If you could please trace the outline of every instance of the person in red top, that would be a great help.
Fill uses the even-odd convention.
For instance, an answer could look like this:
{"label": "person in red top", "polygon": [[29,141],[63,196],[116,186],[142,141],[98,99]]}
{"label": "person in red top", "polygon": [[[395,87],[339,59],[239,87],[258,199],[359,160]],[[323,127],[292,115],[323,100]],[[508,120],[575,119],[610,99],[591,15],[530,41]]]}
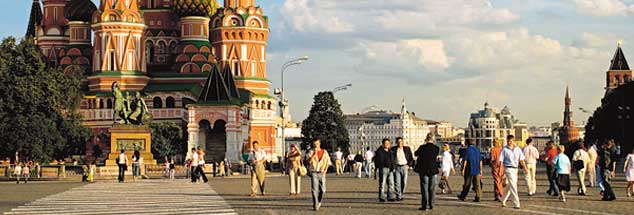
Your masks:
{"label": "person in red top", "polygon": [[313,150],[309,154],[309,158],[311,177],[311,187],[313,204],[313,208],[316,212],[320,209],[322,201],[326,191],[326,174],[329,168],[332,164],[329,155],[326,150],[321,148],[320,138],[315,138],[313,141]]}
{"label": "person in red top", "polygon": [[558,155],[558,153],[557,146],[556,148],[553,141],[548,141],[547,146],[544,151],[545,151],[545,155],[543,159],[547,164],[547,175],[549,183],[549,188],[547,192],[548,195],[557,196],[559,196],[559,191],[557,183],[557,176],[556,169],[552,162],[554,158]]}
{"label": "person in red top", "polygon": [[501,198],[503,197],[503,187],[504,170],[504,166],[499,162],[499,158],[502,150],[502,143],[499,139],[494,139],[494,147],[490,149],[490,154],[491,158],[490,158],[492,169],[492,174],[494,182],[494,195],[495,201],[501,202]]}

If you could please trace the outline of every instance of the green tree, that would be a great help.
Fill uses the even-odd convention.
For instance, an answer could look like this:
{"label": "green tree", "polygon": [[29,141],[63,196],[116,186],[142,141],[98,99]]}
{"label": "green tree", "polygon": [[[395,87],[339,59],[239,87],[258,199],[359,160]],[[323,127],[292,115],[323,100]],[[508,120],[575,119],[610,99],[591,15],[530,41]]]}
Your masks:
{"label": "green tree", "polygon": [[332,152],[338,147],[342,147],[342,150],[347,150],[349,146],[349,138],[347,130],[344,125],[344,121],[345,119],[339,103],[334,97],[333,92],[320,92],[314,96],[314,103],[310,110],[309,116],[302,123],[302,129],[303,141],[301,145],[302,149],[307,149],[312,144],[311,142],[313,138],[317,137],[321,138],[322,148],[326,149]]}
{"label": "green tree", "polygon": [[85,149],[85,143],[92,137],[90,129],[81,125],[80,116],[77,111],[83,95],[81,90],[82,72],[72,72],[65,74],[61,68],[48,66],[37,45],[33,43],[31,39],[26,39],[17,44],[15,38],[10,37],[3,40],[0,46],[0,140],[0,157],[11,157],[17,150],[24,157],[45,162],[55,159],[59,159],[72,154],[81,154]]}
{"label": "green tree", "polygon": [[157,123],[151,123],[150,127],[152,130],[152,148],[151,150],[154,156],[158,160],[163,160],[166,156],[170,156],[174,155],[177,149],[181,148],[183,141],[183,133],[181,127],[176,124],[172,122],[159,122]]}

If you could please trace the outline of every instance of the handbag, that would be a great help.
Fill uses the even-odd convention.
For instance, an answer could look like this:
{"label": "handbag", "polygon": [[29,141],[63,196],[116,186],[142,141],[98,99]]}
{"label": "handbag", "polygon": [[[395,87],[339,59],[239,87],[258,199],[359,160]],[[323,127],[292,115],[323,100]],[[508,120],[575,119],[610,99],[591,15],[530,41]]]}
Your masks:
{"label": "handbag", "polygon": [[299,173],[300,176],[306,176],[308,172],[307,169],[303,163],[304,162],[300,162]]}
{"label": "handbag", "polygon": [[585,167],[583,160],[578,160],[574,161],[574,165],[573,163],[575,169],[578,170],[584,169]]}

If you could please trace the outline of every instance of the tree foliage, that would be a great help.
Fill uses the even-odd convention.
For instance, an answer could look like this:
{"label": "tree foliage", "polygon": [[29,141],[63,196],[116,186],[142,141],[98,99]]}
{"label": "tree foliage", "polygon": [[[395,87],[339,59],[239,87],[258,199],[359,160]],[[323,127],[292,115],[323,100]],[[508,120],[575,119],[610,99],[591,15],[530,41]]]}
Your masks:
{"label": "tree foliage", "polygon": [[83,78],[82,72],[72,72],[66,75],[61,68],[49,67],[41,53],[39,47],[33,43],[31,39],[26,39],[17,44],[15,38],[10,37],[3,40],[0,46],[0,140],[0,157],[11,157],[17,150],[24,157],[45,162],[55,159],[59,159],[74,154],[82,154],[85,150],[85,143],[91,138],[91,130],[81,125],[80,116],[76,111],[82,98],[81,82]]}
{"label": "tree foliage", "polygon": [[171,156],[175,154],[182,146],[184,144],[182,128],[175,123],[171,122],[159,122],[157,123],[151,123],[150,127],[152,130],[152,146],[151,150],[154,156],[158,160],[162,160],[167,156]]}
{"label": "tree foliage", "polygon": [[309,116],[302,122],[302,129],[303,141],[301,145],[302,149],[307,149],[312,143],[312,139],[316,137],[321,138],[321,147],[332,152],[338,147],[342,147],[342,150],[347,150],[349,146],[349,136],[344,124],[345,119],[342,111],[341,106],[335,98],[332,92],[320,92],[314,96],[314,103],[310,110]]}

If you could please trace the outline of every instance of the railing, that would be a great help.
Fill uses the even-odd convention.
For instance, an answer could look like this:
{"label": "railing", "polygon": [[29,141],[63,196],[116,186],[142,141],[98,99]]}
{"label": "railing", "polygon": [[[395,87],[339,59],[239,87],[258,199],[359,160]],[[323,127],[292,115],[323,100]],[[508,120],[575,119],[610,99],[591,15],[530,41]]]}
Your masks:
{"label": "railing", "polygon": [[[187,110],[180,108],[162,108],[158,109],[150,109],[149,111],[151,112],[154,119],[172,119],[174,118],[187,119]],[[113,110],[109,109],[83,109],[79,111],[84,120],[112,120]]]}

